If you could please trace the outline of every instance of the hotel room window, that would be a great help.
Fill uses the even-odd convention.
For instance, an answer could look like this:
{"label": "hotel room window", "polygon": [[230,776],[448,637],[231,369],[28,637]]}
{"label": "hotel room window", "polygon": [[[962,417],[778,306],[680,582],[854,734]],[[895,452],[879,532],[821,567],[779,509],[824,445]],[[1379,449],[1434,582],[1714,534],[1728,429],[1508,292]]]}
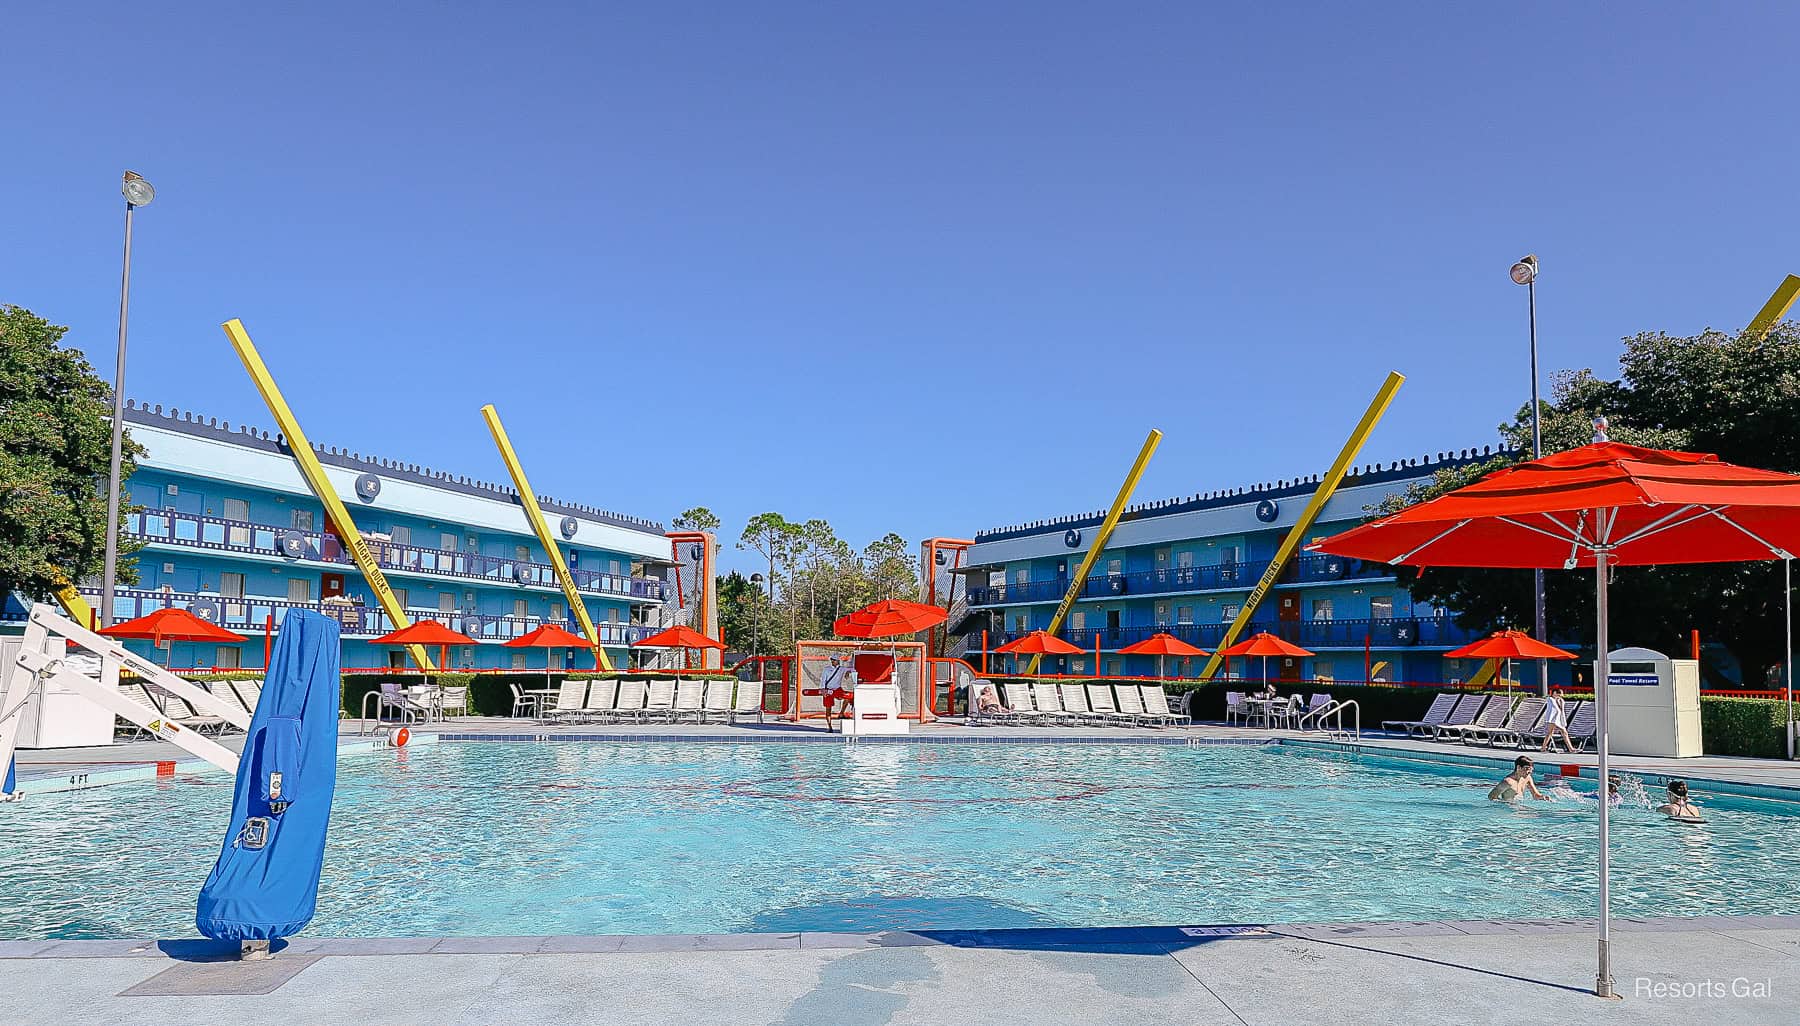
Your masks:
{"label": "hotel room window", "polygon": [[1393,617],[1393,598],[1389,595],[1370,598],[1370,618],[1375,619],[1389,619]]}
{"label": "hotel room window", "polygon": [[454,592],[447,591],[438,594],[438,610],[441,612],[454,612],[456,608],[456,596]]}
{"label": "hotel room window", "polygon": [[306,603],[312,601],[311,580],[307,578],[288,578],[287,583],[287,598],[289,602]]}
{"label": "hotel room window", "polygon": [[528,600],[520,598],[513,601],[513,616],[523,618],[528,615]]}
{"label": "hotel room window", "polygon": [[1333,600],[1329,598],[1319,598],[1312,601],[1312,619],[1328,621],[1334,619],[1333,612]]}
{"label": "hotel room window", "polygon": [[1123,561],[1120,559],[1113,559],[1108,561],[1107,572],[1109,576],[1114,576],[1121,575],[1123,571]]}
{"label": "hotel room window", "polygon": [[221,669],[236,669],[240,667],[241,651],[237,646],[226,646],[222,645],[217,647],[215,654],[214,667]]}
{"label": "hotel room window", "polygon": [[1220,622],[1228,623],[1236,619],[1240,608],[1237,604],[1226,603],[1221,605],[1220,612]]}
{"label": "hotel room window", "polygon": [[1192,606],[1179,606],[1177,609],[1177,623],[1186,625],[1194,623]]}
{"label": "hotel room window", "polygon": [[1021,613],[1015,615],[1013,619],[1014,632],[1021,634],[1027,633],[1027,614]]}
{"label": "hotel room window", "polygon": [[314,510],[294,509],[291,513],[291,525],[295,530],[306,531],[314,531],[315,519]]}
{"label": "hotel room window", "polygon": [[[227,498],[223,500],[223,514],[225,519],[239,524],[249,522],[249,505],[247,500]],[[247,526],[234,526],[227,527],[227,544],[247,547],[250,543],[250,530]]]}
{"label": "hotel room window", "polygon": [[1071,617],[1070,626],[1072,630],[1081,630],[1085,629],[1086,621],[1085,611],[1077,610],[1071,613]]}
{"label": "hotel room window", "polygon": [[454,533],[441,533],[440,540],[440,548],[445,551],[453,552],[458,550],[459,546],[459,536]]}
{"label": "hotel room window", "polygon": [[514,670],[521,670],[526,669],[526,655],[522,652],[516,652],[511,654],[511,668]]}
{"label": "hotel room window", "polygon": [[532,559],[529,547],[525,545],[515,545],[515,560],[523,562],[528,562]]}
{"label": "hotel room window", "polygon": [[394,525],[390,533],[390,537],[393,543],[400,545],[411,545],[412,541],[410,527],[405,525]]}

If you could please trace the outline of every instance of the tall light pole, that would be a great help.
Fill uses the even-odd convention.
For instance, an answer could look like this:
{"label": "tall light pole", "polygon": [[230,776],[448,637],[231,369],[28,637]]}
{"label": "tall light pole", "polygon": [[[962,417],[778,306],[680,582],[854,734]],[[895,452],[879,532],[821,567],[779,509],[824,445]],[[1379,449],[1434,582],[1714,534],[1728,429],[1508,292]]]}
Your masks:
{"label": "tall light pole", "polygon": [[[753,599],[750,604],[753,633],[753,656],[760,656],[760,635],[759,624],[760,618]],[[750,578],[754,593],[760,596],[763,579],[761,573],[753,573]]]}
{"label": "tall light pole", "polygon": [[[1509,271],[1513,283],[1525,286],[1528,291],[1529,343],[1530,353],[1530,391],[1532,438],[1532,454],[1534,459],[1542,457],[1542,444],[1540,414],[1538,358],[1535,322],[1535,281],[1538,271],[1538,262],[1535,254],[1529,254],[1514,264]],[[1544,572],[1541,568],[1533,570],[1534,586],[1534,635],[1538,641],[1547,642],[1545,583]],[[1548,661],[1540,659],[1538,663],[1541,695],[1549,697]]]}
{"label": "tall light pole", "polygon": [[128,170],[124,172],[121,190],[126,202],[123,255],[112,426],[103,581],[99,613],[101,626],[112,626],[116,581],[125,393],[124,388],[127,342],[127,318],[130,282],[133,215],[136,208],[149,205],[156,194],[151,184],[136,173]]}

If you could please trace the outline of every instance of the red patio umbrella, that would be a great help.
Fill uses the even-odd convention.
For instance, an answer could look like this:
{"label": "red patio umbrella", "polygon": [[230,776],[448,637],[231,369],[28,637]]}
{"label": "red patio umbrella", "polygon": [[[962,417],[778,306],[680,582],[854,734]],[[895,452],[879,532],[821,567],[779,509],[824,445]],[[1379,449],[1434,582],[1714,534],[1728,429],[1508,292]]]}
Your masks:
{"label": "red patio umbrella", "polygon": [[1502,659],[1506,661],[1509,690],[1511,685],[1510,664],[1514,659],[1575,659],[1575,654],[1535,640],[1524,631],[1509,629],[1499,631],[1485,638],[1445,653],[1444,658]]}
{"label": "red patio umbrella", "polygon": [[1085,653],[1082,648],[1040,629],[1032,631],[993,650],[997,654],[1010,654],[1014,656],[1014,669],[1017,670],[1017,655],[1080,655]]}
{"label": "red patio umbrella", "polygon": [[1307,657],[1315,653],[1285,641],[1268,631],[1261,631],[1244,640],[1220,650],[1220,654],[1227,657],[1240,657],[1261,656],[1263,671],[1262,678],[1266,686],[1269,679],[1267,673],[1267,661],[1270,656]]}
{"label": "red patio umbrella", "polygon": [[187,641],[228,643],[246,641],[247,637],[220,627],[186,610],[170,607],[102,629],[98,633],[109,637],[153,640],[153,646],[160,647],[166,642]]}
{"label": "red patio umbrella", "polygon": [[631,647],[648,648],[713,649],[722,650],[728,648],[725,644],[685,625],[677,625],[654,633],[632,643]]}
{"label": "red patio umbrella", "polygon": [[[1598,773],[1603,796],[1608,775],[1608,569],[1612,566],[1789,559],[1800,545],[1800,477],[1724,463],[1713,455],[1647,449],[1606,441],[1602,418],[1595,443],[1497,471],[1472,484],[1318,543],[1317,550],[1394,564],[1518,568],[1596,568],[1596,684]],[[1599,932],[1596,994],[1611,996],[1608,801],[1599,800]]]}
{"label": "red patio umbrella", "polygon": [[439,666],[447,664],[447,646],[452,645],[468,645],[477,643],[475,639],[455,631],[436,621],[427,619],[370,640],[370,644],[409,645],[437,645],[440,649]]}
{"label": "red patio umbrella", "polygon": [[838,636],[849,638],[880,638],[911,634],[936,626],[947,620],[948,612],[939,606],[892,599],[875,603],[839,618],[834,622],[833,629]]}
{"label": "red patio umbrella", "polygon": [[1171,655],[1179,657],[1192,657],[1209,655],[1206,651],[1185,642],[1165,632],[1158,632],[1143,640],[1121,649],[1121,654],[1142,654],[1159,656],[1159,676],[1166,677],[1166,658]]}
{"label": "red patio umbrella", "polygon": [[[504,642],[502,647],[523,648],[541,648],[546,650],[554,648],[576,648],[591,649],[592,647],[587,640],[553,623],[545,623],[521,636]],[[546,663],[546,688],[550,685],[551,671],[547,654]]]}
{"label": "red patio umbrella", "polygon": [[247,637],[217,626],[185,609],[164,608],[134,619],[128,620],[100,630],[101,635],[120,638],[149,639],[159,646],[166,641],[205,641],[229,643],[246,641]]}

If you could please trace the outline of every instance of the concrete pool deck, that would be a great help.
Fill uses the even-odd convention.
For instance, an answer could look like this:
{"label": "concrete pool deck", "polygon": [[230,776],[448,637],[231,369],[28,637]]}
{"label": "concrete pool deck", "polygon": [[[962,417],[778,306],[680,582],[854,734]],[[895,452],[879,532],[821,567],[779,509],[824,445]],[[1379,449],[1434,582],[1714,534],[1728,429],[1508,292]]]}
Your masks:
{"label": "concrete pool deck", "polygon": [[[1503,774],[1520,750],[1424,741],[1369,732],[1353,742],[1333,742],[1320,733],[1225,726],[1211,723],[1164,729],[1082,727],[968,726],[954,719],[937,721],[902,738],[864,738],[857,743],[1122,743],[1145,744],[1302,742],[1352,752],[1461,764]],[[533,720],[497,717],[466,717],[414,727],[414,736],[425,743],[540,742],[587,740],[719,743],[723,741],[845,743],[845,739],[813,724],[797,725],[774,721],[738,724],[541,724]],[[211,767],[166,742],[141,740],[101,748],[19,751],[17,765],[19,778],[32,791],[66,790],[178,772],[213,772]],[[1655,784],[1666,778],[1688,779],[1700,793],[1711,790],[1800,801],[1800,761],[1713,756],[1679,759],[1613,755],[1612,769],[1649,778]],[[1543,774],[1574,766],[1591,779],[1597,759],[1593,753],[1549,754],[1529,750]],[[340,738],[346,752],[367,748],[373,743],[353,719],[341,722]],[[244,736],[234,733],[219,740],[229,748],[240,749]]]}
{"label": "concrete pool deck", "polygon": [[120,1024],[289,1022],[320,1026],[711,1023],[840,1026],[1002,1024],[1086,1024],[1495,1023],[1765,1024],[1794,1021],[1800,991],[1800,915],[1619,921],[1614,932],[1615,1002],[1592,997],[1595,940],[1591,925],[1578,920],[1276,925],[1249,935],[1197,936],[1178,928],[600,937],[297,939],[267,962],[220,961],[217,946],[201,941],[0,941],[0,1022],[9,1026],[83,1022]]}

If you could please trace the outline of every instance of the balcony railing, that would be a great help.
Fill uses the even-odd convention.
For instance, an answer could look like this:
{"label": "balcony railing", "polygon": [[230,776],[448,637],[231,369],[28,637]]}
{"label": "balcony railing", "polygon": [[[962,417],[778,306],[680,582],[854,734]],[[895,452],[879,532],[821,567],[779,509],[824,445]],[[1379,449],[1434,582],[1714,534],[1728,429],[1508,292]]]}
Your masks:
{"label": "balcony railing", "polygon": [[[1104,598],[1123,595],[1222,590],[1246,590],[1254,586],[1269,566],[1268,560],[1192,566],[1092,576],[1085,581],[1081,598]],[[1390,566],[1330,555],[1310,554],[1294,558],[1284,569],[1278,583],[1324,583],[1343,580],[1363,580],[1393,576]],[[998,605],[1061,600],[1068,588],[1067,578],[969,588],[970,605]]]}
{"label": "balcony railing", "polygon": [[[255,596],[235,597],[119,588],[115,593],[114,622],[141,616],[168,607],[186,609],[211,622],[246,635],[260,633],[271,616],[277,628],[290,609],[309,609],[336,620],[344,637],[367,638],[378,637],[394,630],[391,619],[378,607],[330,602],[299,602]],[[410,620],[432,619],[479,641],[507,641],[525,634],[549,621],[545,618],[416,609],[408,609]],[[603,644],[625,646],[648,635],[652,629],[637,625],[602,622],[595,624]],[[578,634],[581,629],[572,619],[554,622]],[[100,590],[83,588],[80,593],[97,603]]]}
{"label": "balcony railing", "polygon": [[[326,532],[273,527],[163,509],[136,511],[129,515],[125,532],[141,541],[221,551],[348,565],[354,562],[337,537]],[[553,568],[549,564],[401,544],[377,539],[365,539],[382,569],[498,584],[522,584],[559,589]],[[661,581],[570,567],[570,572],[579,592],[661,602],[664,588]]]}
{"label": "balcony railing", "polygon": [[[1484,634],[1458,626],[1451,617],[1398,617],[1392,618],[1251,622],[1240,635],[1240,640],[1257,631],[1269,631],[1282,639],[1309,649],[1340,648],[1361,648],[1366,640],[1375,648],[1418,647],[1456,647],[1476,640]],[[1062,630],[1060,637],[1091,652],[1098,638],[1102,650],[1116,650],[1162,632],[1211,651],[1219,646],[1230,624],[1224,623],[1125,626],[1113,631],[1103,627]],[[1018,631],[988,636],[990,650],[1018,637]]]}

